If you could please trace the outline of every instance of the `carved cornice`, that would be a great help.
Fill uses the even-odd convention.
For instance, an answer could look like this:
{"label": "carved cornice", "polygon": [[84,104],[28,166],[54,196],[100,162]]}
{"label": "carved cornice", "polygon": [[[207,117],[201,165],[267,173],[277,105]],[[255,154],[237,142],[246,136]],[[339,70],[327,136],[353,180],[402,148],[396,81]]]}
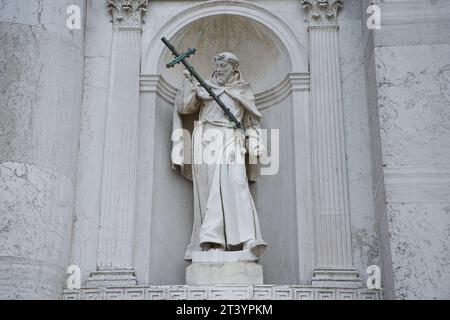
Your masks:
{"label": "carved cornice", "polygon": [[113,24],[115,29],[140,29],[142,26],[142,19],[147,9],[148,4],[148,0],[106,0],[107,9],[111,14],[113,18]]}
{"label": "carved cornice", "polygon": [[303,7],[307,12],[310,25],[333,25],[337,24],[338,11],[343,5],[343,0],[300,0]]}

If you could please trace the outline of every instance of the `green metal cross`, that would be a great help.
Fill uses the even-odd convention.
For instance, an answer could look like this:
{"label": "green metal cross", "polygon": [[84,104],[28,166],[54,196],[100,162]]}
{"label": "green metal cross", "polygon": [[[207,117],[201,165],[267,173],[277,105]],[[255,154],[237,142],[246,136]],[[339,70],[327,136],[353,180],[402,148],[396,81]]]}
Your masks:
{"label": "green metal cross", "polygon": [[197,51],[194,49],[189,49],[187,52],[180,54],[170,42],[164,37],[161,40],[170,50],[175,57],[175,59],[171,62],[166,65],[167,68],[173,68],[177,63],[182,63],[189,72],[199,83],[217,103],[227,115],[229,117],[230,121],[234,123],[237,128],[243,130],[244,132],[246,131],[242,124],[236,118],[230,110],[220,99],[213,91],[211,88],[201,77],[189,63],[185,60]]}

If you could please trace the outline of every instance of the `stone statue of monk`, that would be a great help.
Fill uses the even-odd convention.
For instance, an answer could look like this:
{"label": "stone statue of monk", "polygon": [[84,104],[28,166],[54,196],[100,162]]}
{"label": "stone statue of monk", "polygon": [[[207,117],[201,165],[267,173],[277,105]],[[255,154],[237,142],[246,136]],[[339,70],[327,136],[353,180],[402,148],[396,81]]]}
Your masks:
{"label": "stone statue of monk", "polygon": [[[249,165],[249,157],[254,159],[262,154],[264,148],[261,143],[259,126],[261,115],[255,105],[255,100],[250,84],[242,79],[238,59],[233,53],[225,52],[215,55],[216,70],[212,74],[211,79],[206,82],[225,104],[246,129],[245,134],[241,129],[237,129],[224,112],[200,84],[194,82],[189,72],[184,71],[185,80],[176,97],[174,115],[174,130],[191,127],[192,134],[184,137],[181,148],[179,142],[174,142],[174,147],[184,155],[181,159],[172,153],[172,167],[179,167],[184,175],[193,180],[194,206],[194,220],[191,241],[187,248],[185,259],[192,260],[192,251],[230,251],[249,250],[257,259],[268,245],[262,240],[256,208],[249,189],[249,180],[255,181],[255,166]],[[213,157],[215,161],[207,161],[206,153]]]}

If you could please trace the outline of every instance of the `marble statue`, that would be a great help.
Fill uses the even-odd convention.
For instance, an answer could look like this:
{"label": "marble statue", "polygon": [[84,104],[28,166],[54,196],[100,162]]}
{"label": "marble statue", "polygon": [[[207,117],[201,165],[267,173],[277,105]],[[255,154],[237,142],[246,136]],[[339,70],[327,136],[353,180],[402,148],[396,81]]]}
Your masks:
{"label": "marble statue", "polygon": [[[239,68],[239,60],[234,54],[227,52],[217,54],[214,58],[216,68],[207,84],[243,125],[246,131],[236,128],[224,112],[200,84],[196,83],[188,71],[184,71],[184,83],[177,93],[174,114],[174,130],[191,127],[191,135],[183,141],[182,151],[189,159],[185,156],[180,160],[172,157],[173,166],[180,168],[182,173],[193,181],[194,205],[194,218],[191,242],[187,247],[185,259],[191,261],[193,251],[234,251],[247,250],[257,258],[263,253],[267,245],[262,238],[256,208],[249,189],[249,181],[255,181],[255,164],[250,164],[248,159],[260,156],[264,149],[261,141],[259,124],[261,116],[255,105],[254,95],[249,83],[243,80]],[[205,150],[211,151],[214,161],[208,161]]]}

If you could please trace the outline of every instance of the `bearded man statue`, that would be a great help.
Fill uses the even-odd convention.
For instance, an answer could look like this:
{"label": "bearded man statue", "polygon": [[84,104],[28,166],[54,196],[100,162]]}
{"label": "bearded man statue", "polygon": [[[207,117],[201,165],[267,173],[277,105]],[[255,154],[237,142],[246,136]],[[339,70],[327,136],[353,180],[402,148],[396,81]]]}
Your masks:
{"label": "bearded man statue", "polygon": [[194,205],[194,218],[191,241],[187,248],[185,259],[191,260],[193,251],[249,251],[257,260],[268,245],[262,240],[256,208],[249,187],[249,181],[255,181],[255,161],[252,165],[248,159],[255,159],[261,155],[264,149],[261,142],[259,123],[262,116],[255,105],[255,100],[250,84],[243,79],[239,70],[239,60],[233,53],[223,52],[214,57],[216,68],[207,84],[228,108],[246,130],[239,129],[201,85],[195,82],[189,72],[184,71],[184,83],[177,93],[173,118],[174,132],[179,129],[189,130],[189,134],[183,134],[179,140],[173,136],[172,162],[173,168],[179,168],[184,175],[193,181]]}

